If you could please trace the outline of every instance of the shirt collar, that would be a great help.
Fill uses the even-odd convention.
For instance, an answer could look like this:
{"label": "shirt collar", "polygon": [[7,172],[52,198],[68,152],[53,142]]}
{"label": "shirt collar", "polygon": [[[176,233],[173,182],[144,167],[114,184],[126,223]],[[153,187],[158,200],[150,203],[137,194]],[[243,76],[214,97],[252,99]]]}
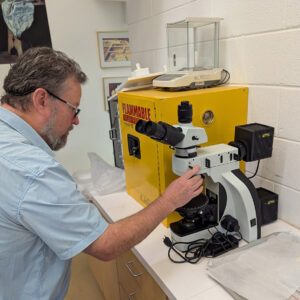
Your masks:
{"label": "shirt collar", "polygon": [[38,133],[26,122],[21,118],[14,113],[0,106],[0,120],[8,125],[12,128],[17,131],[27,139],[34,145],[42,149],[46,152],[51,156],[54,157],[55,155],[53,151],[51,149]]}

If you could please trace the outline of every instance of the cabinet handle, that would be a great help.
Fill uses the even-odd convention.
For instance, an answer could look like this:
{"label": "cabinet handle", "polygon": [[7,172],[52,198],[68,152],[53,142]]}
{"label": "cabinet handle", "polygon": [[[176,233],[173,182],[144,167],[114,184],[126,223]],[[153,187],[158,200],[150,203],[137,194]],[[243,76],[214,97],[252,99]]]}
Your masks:
{"label": "cabinet handle", "polygon": [[137,277],[142,275],[142,273],[137,273],[139,274],[134,273],[130,267],[131,263],[132,265],[134,261],[132,260],[133,261],[129,261],[125,264],[127,268],[133,277]]}
{"label": "cabinet handle", "polygon": [[132,292],[132,293],[128,295],[129,300],[133,300],[132,296],[136,294],[136,292]]}

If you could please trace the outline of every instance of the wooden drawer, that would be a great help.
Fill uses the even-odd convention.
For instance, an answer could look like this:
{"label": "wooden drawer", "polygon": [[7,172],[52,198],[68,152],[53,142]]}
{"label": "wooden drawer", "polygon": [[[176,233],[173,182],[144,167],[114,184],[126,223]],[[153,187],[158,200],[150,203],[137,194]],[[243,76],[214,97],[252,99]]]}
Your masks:
{"label": "wooden drawer", "polygon": [[101,289],[106,300],[120,300],[119,292],[118,277],[117,273],[116,260],[113,260],[108,262],[104,262],[97,259],[89,255],[88,259],[88,263],[91,270],[100,288]]}
{"label": "wooden drawer", "polygon": [[89,266],[103,293],[106,300],[168,300],[167,296],[163,292],[151,276],[130,250],[117,259],[109,262],[104,262],[92,257],[88,257]]}
{"label": "wooden drawer", "polygon": [[132,292],[128,292],[124,289],[122,285],[120,285],[120,300],[133,300],[142,299],[140,295],[135,291]]}
{"label": "wooden drawer", "polygon": [[164,293],[151,276],[130,250],[117,259],[117,266],[119,279],[120,289],[120,295],[122,300],[126,300],[130,299],[135,300],[166,300],[167,298]]}

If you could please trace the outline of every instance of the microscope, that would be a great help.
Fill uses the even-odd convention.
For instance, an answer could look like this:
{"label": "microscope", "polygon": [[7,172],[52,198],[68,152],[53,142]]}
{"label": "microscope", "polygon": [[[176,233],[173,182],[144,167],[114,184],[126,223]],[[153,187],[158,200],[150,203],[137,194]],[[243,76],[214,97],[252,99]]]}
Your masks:
{"label": "microscope", "polygon": [[[187,243],[211,236],[208,229],[215,227],[222,232],[240,232],[244,240],[250,242],[261,238],[261,219],[260,202],[255,187],[239,168],[239,162],[243,160],[248,162],[271,157],[274,134],[274,128],[262,124],[254,123],[235,127],[235,140],[227,144],[220,144],[204,147],[198,146],[208,141],[207,135],[204,128],[192,126],[192,105],[187,101],[182,101],[178,108],[178,125],[173,126],[161,121],[157,123],[150,121],[139,120],[136,124],[136,131],[157,141],[168,145],[175,150],[172,156],[172,169],[174,173],[180,176],[189,169],[197,165],[201,167],[199,173],[204,179],[204,192],[182,207],[176,209],[183,218],[179,221],[170,224],[172,243],[180,242]],[[177,249],[183,251],[188,247],[184,244],[178,244]]]}

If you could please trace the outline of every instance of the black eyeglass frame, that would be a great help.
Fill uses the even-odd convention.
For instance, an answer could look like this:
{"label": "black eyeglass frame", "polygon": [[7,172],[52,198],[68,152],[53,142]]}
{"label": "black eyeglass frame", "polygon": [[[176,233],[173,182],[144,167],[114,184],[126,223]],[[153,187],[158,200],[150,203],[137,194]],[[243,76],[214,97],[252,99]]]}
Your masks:
{"label": "black eyeglass frame", "polygon": [[[49,95],[62,102],[66,104],[74,110],[75,110],[75,113],[74,118],[76,118],[77,117],[81,110],[79,108],[65,100],[57,96],[53,93],[48,90],[49,89],[44,88],[47,92]],[[36,89],[37,88],[32,88],[22,93],[17,92],[13,91],[10,91],[9,93],[15,96],[25,96],[35,91]]]}
{"label": "black eyeglass frame", "polygon": [[51,92],[49,90],[45,89],[49,95],[66,104],[70,107],[75,110],[75,113],[74,118],[76,118],[80,112],[81,110],[79,108],[63,99],[57,96]]}

